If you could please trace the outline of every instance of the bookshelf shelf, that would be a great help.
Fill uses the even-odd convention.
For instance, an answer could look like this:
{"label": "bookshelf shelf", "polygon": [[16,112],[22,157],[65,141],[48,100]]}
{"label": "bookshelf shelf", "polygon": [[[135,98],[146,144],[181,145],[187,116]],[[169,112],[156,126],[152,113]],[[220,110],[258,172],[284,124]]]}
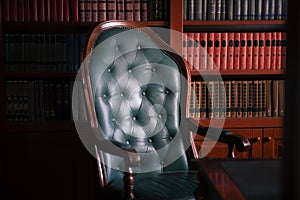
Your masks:
{"label": "bookshelf shelf", "polygon": [[[232,128],[236,129],[239,128],[259,128],[263,127],[268,128],[273,128],[282,127],[283,125],[283,118],[281,117],[266,117],[262,118],[229,118],[225,119],[223,128],[229,129]],[[218,124],[221,123],[222,119],[191,119],[194,120],[196,124],[198,122],[200,125],[205,126],[210,126],[208,125],[212,122],[210,121],[215,121],[217,125]]]}
{"label": "bookshelf shelf", "polygon": [[205,20],[184,20],[183,23],[183,28],[184,32],[192,32],[197,31],[202,32],[200,31],[215,32],[251,32],[260,31],[258,32],[265,31],[285,31],[287,27],[286,26],[286,22],[283,20],[216,20],[218,21],[209,20],[203,21]]}
{"label": "bookshelf shelf", "polygon": [[[87,32],[90,28],[102,22],[4,22],[2,25],[5,32],[7,33],[12,32],[17,33],[15,32],[30,33],[38,33],[42,31],[49,33],[60,33],[58,32],[64,33],[85,32]],[[169,21],[141,21],[141,23],[148,25],[146,26],[166,27],[169,25]]]}

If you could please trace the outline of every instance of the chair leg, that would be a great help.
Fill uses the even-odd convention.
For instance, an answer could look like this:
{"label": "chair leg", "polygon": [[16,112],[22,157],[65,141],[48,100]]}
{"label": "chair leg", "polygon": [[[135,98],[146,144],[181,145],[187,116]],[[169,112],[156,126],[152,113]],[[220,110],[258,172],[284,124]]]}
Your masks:
{"label": "chair leg", "polygon": [[134,179],[133,174],[131,169],[130,168],[128,172],[124,172],[124,176],[123,180],[124,182],[125,198],[127,200],[131,200],[135,199],[134,194]]}

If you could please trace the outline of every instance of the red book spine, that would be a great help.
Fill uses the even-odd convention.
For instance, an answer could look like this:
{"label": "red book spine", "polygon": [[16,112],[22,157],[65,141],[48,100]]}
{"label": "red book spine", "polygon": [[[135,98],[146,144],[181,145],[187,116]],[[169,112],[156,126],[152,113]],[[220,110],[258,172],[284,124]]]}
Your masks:
{"label": "red book spine", "polygon": [[282,69],[281,56],[281,47],[282,49],[281,45],[282,37],[282,32],[277,32],[276,45],[276,54],[277,52],[276,61],[276,69]]}
{"label": "red book spine", "polygon": [[[114,0],[107,0],[106,5],[107,3],[107,20],[113,20],[117,19],[116,12],[116,1]],[[125,1],[126,3],[126,0]]]}
{"label": "red book spine", "polygon": [[207,50],[208,54],[207,59],[207,69],[209,70],[213,70],[214,68],[214,64],[213,60],[214,56],[214,33],[208,33],[207,42]]}
{"label": "red book spine", "polygon": [[24,19],[26,22],[30,22],[30,0],[24,0]]}
{"label": "red book spine", "polygon": [[248,32],[247,35],[247,40],[246,55],[246,69],[252,69],[252,62],[253,46],[253,34],[252,32]]}
{"label": "red book spine", "polygon": [[270,69],[271,61],[271,32],[266,32],[265,35],[265,47],[264,52],[265,50],[264,54],[265,53],[264,65],[264,69]]}
{"label": "red book spine", "polygon": [[10,15],[9,20],[11,22],[17,22],[18,20],[18,4],[17,0],[10,0],[9,5],[9,17]]}
{"label": "red book spine", "polygon": [[276,69],[276,32],[272,32],[271,35],[271,69]]}
{"label": "red book spine", "polygon": [[69,22],[70,21],[69,6],[69,0],[63,0],[63,18],[65,22]]}
{"label": "red book spine", "polygon": [[124,20],[125,18],[125,5],[124,0],[117,0],[117,18],[120,20]]}
{"label": "red book spine", "polygon": [[259,35],[259,64],[258,68],[260,69],[264,69],[264,59],[265,55],[264,51],[265,45],[264,46],[265,40],[265,34],[264,32],[260,32]]}
{"label": "red book spine", "polygon": [[45,0],[45,4],[44,2],[45,6],[45,21],[49,22],[50,20],[51,22],[51,5],[50,0]]}
{"label": "red book spine", "polygon": [[221,48],[220,57],[221,55],[220,60],[220,69],[222,70],[226,70],[227,68],[227,52],[228,38],[228,34],[227,32],[223,32],[222,34],[221,32]]}
{"label": "red book spine", "polygon": [[213,59],[214,63],[214,69],[220,69],[220,59],[221,43],[220,45],[221,41],[221,33],[214,33],[214,55]]}
{"label": "red book spine", "polygon": [[207,33],[200,33],[200,39],[199,56],[200,60],[199,61],[199,69],[202,70],[206,70],[207,68]]}
{"label": "red book spine", "polygon": [[38,21],[41,22],[45,22],[45,4],[44,0],[38,0],[37,3]]}
{"label": "red book spine", "polygon": [[241,40],[240,35],[242,35],[238,32],[235,32],[234,35],[234,69],[236,70],[240,69],[240,40],[241,42],[240,38]]}
{"label": "red book spine", "polygon": [[232,32],[230,33],[228,33],[228,38],[227,53],[227,69],[229,70],[233,70],[233,66],[234,52],[234,33]]}
{"label": "red book spine", "polygon": [[141,0],[141,20],[143,21],[147,21],[148,19],[147,15],[148,13],[148,12],[147,8],[148,10],[147,5],[147,0]]}
{"label": "red book spine", "polygon": [[62,22],[64,21],[64,11],[63,7],[64,9],[64,4],[63,0],[57,0],[57,21]]}
{"label": "red book spine", "polygon": [[97,0],[93,0],[92,3],[92,20],[93,22],[97,22],[98,20],[98,1]]}
{"label": "red book spine", "polygon": [[25,20],[25,12],[24,14],[25,10],[25,0],[19,0],[17,1],[18,5],[18,9],[17,7],[18,11],[18,15],[17,13],[18,17],[18,22],[24,22]]}
{"label": "red book spine", "polygon": [[9,2],[11,1],[7,0],[2,0],[1,3],[2,11],[1,9],[2,16],[2,20],[7,22],[10,20],[10,16],[9,9],[10,7]]}
{"label": "red book spine", "polygon": [[56,0],[52,0],[51,3],[51,14],[50,18],[51,16],[51,21],[56,22],[57,22],[57,1]]}
{"label": "red book spine", "polygon": [[85,22],[92,22],[92,4],[91,0],[86,0],[85,3]]}
{"label": "red book spine", "polygon": [[134,0],[134,20],[137,21],[141,21],[141,13],[140,4],[140,0]]}
{"label": "red book spine", "polygon": [[287,48],[286,50],[287,44],[287,34],[286,32],[282,32],[281,48],[281,63],[282,69],[285,69],[286,67],[286,56]]}
{"label": "red book spine", "polygon": [[134,18],[133,9],[134,9],[133,2],[134,4],[133,0],[125,0],[125,19],[127,20],[131,20],[132,22]]}
{"label": "red book spine", "polygon": [[193,41],[194,33],[187,33],[187,59],[189,68],[192,70],[194,69],[193,64],[193,54],[194,46],[193,48],[194,43]]}
{"label": "red book spine", "polygon": [[185,62],[187,62],[187,33],[183,33],[182,36],[182,56]]}
{"label": "red book spine", "polygon": [[193,58],[193,62],[194,70],[199,70],[199,49],[200,43],[199,45],[200,37],[200,33],[194,33],[194,43],[193,47],[194,47],[193,51],[194,55]]}
{"label": "red book spine", "polygon": [[99,22],[104,21],[106,21],[106,0],[98,0],[98,20]]}
{"label": "red book spine", "polygon": [[260,33],[256,32],[254,33],[253,34],[253,53],[252,68],[253,70],[257,70],[258,69],[258,65],[259,51],[259,34]]}
{"label": "red book spine", "polygon": [[38,20],[38,16],[37,5],[38,7],[37,2],[37,0],[30,0],[30,11],[31,15],[30,16],[31,22],[37,22]]}
{"label": "red book spine", "polygon": [[85,8],[86,4],[85,0],[79,0],[79,21],[81,22],[85,22],[86,21],[85,18],[85,10],[86,12]]}
{"label": "red book spine", "polygon": [[247,34],[246,32],[242,32],[240,35],[240,68],[241,70],[245,70],[246,68],[247,50],[246,44],[247,42]]}
{"label": "red book spine", "polygon": [[69,0],[69,7],[70,17],[70,21],[77,22],[79,21],[79,1],[77,0]]}

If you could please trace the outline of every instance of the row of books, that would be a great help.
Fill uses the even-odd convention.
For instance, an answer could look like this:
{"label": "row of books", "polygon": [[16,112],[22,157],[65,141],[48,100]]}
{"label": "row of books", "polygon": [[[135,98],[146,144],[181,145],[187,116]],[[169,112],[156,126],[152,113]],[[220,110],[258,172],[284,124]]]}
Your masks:
{"label": "row of books", "polygon": [[284,80],[251,80],[247,81],[210,81],[206,82],[202,81],[195,81],[191,83],[191,89],[190,108],[189,113],[190,117],[199,118],[229,118],[252,117],[273,117],[284,116]]}
{"label": "row of books", "polygon": [[184,19],[187,20],[283,20],[287,18],[287,0],[207,0],[184,0]]}
{"label": "row of books", "polygon": [[264,69],[268,70],[281,69],[286,69],[286,64],[287,36],[286,32],[234,32],[210,33],[203,32],[205,33],[183,33],[183,47],[182,56],[187,62],[191,70],[255,70]]}
{"label": "row of books", "polygon": [[167,20],[168,10],[167,0],[155,0],[151,1],[143,0],[1,0],[2,9],[1,12],[3,21],[10,22],[70,22],[68,21],[77,22],[101,22],[99,21],[122,19],[139,21],[156,20]]}
{"label": "row of books", "polygon": [[98,1],[92,0],[80,0],[79,5],[79,21],[86,22],[95,22],[109,20],[125,20],[136,21],[165,20],[167,19],[168,9],[167,0],[156,0],[152,1],[142,0],[102,0]]}
{"label": "row of books", "polygon": [[78,70],[80,66],[80,49],[81,49],[87,35],[83,33],[57,34],[32,34],[16,33],[14,34],[4,34],[4,63],[5,71],[10,72],[74,72]]}
{"label": "row of books", "polygon": [[6,80],[5,84],[6,94],[6,119],[12,121],[44,120],[65,120],[70,119],[71,113],[71,93],[73,81],[61,80],[49,81],[51,80]]}

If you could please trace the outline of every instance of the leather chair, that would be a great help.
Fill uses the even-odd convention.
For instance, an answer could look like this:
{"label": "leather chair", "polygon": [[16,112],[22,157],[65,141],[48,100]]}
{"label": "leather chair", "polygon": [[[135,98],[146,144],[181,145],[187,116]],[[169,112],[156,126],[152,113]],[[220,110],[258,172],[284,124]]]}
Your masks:
{"label": "leather chair", "polygon": [[216,128],[201,127],[194,120],[187,118],[190,77],[189,70],[186,66],[184,60],[178,55],[149,28],[137,22],[119,21],[107,21],[94,27],[88,38],[82,55],[84,59],[81,73],[83,80],[83,85],[88,112],[88,119],[93,133],[100,180],[100,198],[108,199],[194,199],[194,191],[199,184],[196,176],[196,172],[189,169],[189,159],[195,158],[196,154],[194,145],[190,133],[192,132],[205,136],[209,130],[212,136],[220,131],[220,137],[216,137],[218,142],[227,143],[229,148],[228,155],[232,158],[233,146],[239,151],[245,151],[251,146],[247,139],[224,130]]}

